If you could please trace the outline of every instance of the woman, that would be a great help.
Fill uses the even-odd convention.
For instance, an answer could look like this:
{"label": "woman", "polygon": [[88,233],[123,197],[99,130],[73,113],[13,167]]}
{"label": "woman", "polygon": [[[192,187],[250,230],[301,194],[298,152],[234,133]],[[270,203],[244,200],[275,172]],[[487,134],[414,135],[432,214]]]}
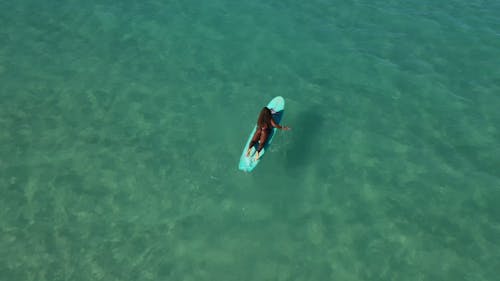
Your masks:
{"label": "woman", "polygon": [[265,106],[261,111],[258,118],[256,131],[249,145],[246,156],[248,157],[250,154],[253,146],[257,143],[259,143],[259,145],[255,155],[255,160],[259,159],[260,152],[264,147],[269,136],[271,134],[272,128],[276,128],[284,130],[289,130],[290,128],[286,126],[281,126],[275,122],[272,116],[272,113],[270,109]]}

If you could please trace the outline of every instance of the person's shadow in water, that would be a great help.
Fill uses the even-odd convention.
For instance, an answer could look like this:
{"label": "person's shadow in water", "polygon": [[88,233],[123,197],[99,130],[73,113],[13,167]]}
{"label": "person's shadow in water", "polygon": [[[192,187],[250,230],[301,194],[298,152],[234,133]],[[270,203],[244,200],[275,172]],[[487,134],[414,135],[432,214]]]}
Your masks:
{"label": "person's shadow in water", "polygon": [[285,150],[286,160],[286,167],[289,172],[293,172],[306,166],[314,162],[312,159],[313,155],[313,148],[317,145],[317,141],[320,137],[319,133],[325,119],[312,107],[311,107],[297,114],[297,121],[293,122],[292,129],[290,136],[288,148]]}

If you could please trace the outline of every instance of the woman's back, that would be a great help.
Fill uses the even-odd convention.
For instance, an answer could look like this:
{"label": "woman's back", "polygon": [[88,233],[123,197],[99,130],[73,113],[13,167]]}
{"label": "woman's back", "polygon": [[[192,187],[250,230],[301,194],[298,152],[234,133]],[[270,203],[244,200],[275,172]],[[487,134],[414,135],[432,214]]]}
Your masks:
{"label": "woman's back", "polygon": [[264,106],[259,115],[259,117],[257,123],[258,127],[267,129],[272,127],[272,114],[270,109]]}

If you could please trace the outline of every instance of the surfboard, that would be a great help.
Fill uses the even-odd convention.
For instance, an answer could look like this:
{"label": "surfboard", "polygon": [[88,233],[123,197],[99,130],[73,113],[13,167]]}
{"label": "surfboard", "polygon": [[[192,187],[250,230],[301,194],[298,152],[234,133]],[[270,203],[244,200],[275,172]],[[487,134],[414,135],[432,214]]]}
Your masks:
{"label": "surfboard", "polygon": [[[253,146],[250,154],[247,158],[247,149],[253,136],[257,129],[257,125],[255,125],[243,149],[240,159],[239,165],[239,169],[246,172],[251,172],[259,163],[262,159],[265,153],[269,148],[278,129],[277,128],[273,128],[262,150],[261,150],[259,158],[255,160],[255,154],[257,149],[259,145],[258,143]],[[280,124],[283,117],[285,106],[285,102],[283,97],[277,96],[268,103],[267,108],[271,109],[273,120],[278,124]]]}

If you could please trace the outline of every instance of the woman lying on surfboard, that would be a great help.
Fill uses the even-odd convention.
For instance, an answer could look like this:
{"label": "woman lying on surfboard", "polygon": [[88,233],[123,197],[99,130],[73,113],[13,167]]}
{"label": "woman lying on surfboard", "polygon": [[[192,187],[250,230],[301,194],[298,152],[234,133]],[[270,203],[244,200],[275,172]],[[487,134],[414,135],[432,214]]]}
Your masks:
{"label": "woman lying on surfboard", "polygon": [[272,112],[268,107],[264,107],[261,111],[258,118],[256,131],[251,140],[248,148],[246,156],[248,157],[250,155],[252,148],[255,144],[259,143],[259,145],[255,155],[255,159],[258,160],[260,152],[264,147],[273,127],[284,130],[289,130],[290,128],[286,126],[281,126],[275,122],[272,116]]}

